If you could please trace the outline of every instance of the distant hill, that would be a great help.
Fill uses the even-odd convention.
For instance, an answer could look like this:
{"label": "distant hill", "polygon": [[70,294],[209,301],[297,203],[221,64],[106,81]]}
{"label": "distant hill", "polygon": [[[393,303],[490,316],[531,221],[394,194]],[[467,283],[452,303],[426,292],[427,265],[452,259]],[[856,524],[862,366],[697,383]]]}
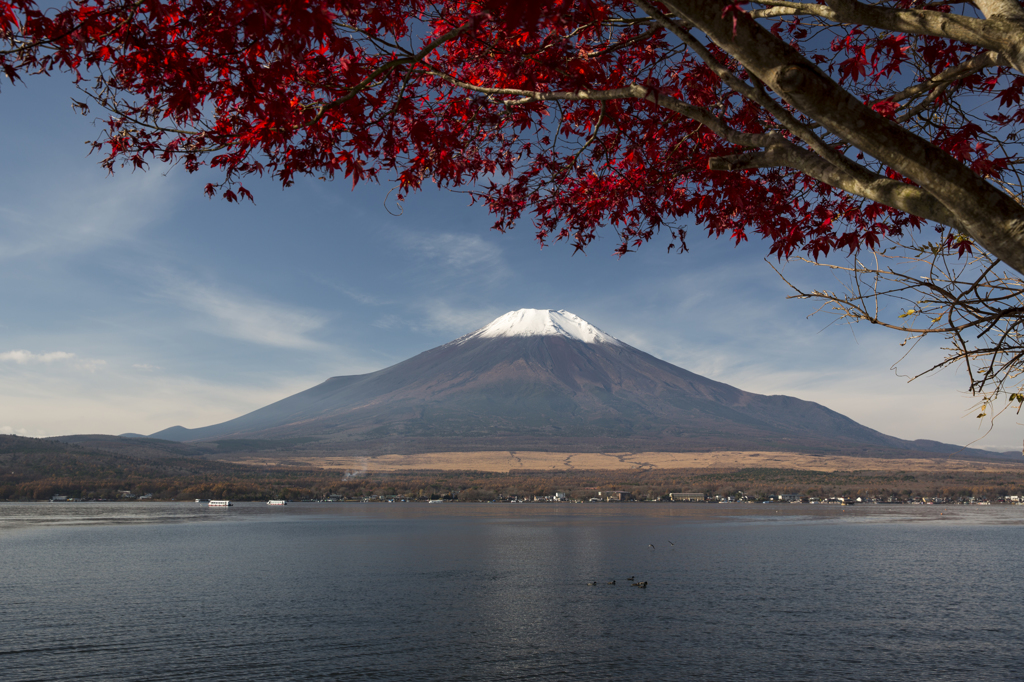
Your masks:
{"label": "distant hill", "polygon": [[177,426],[152,434],[150,438],[185,443],[198,451],[227,452],[274,450],[279,457],[292,453],[361,453],[368,454],[487,450],[534,450],[562,452],[765,450],[889,457],[1021,458],[1019,453],[993,453],[925,440],[905,441],[877,432],[819,404],[787,396],[754,394],[701,376],[635,349],[566,311],[522,310],[504,315],[482,329],[380,371],[362,375],[334,377],[317,386],[227,422],[194,429]]}
{"label": "distant hill", "polygon": [[196,456],[197,451],[194,447],[172,442],[91,435],[41,439],[0,434],[0,500],[47,500],[56,495],[87,499],[120,499],[147,494],[159,499],[223,498],[246,499],[266,499],[287,495],[292,499],[322,496],[343,482],[342,474],[289,467],[253,467]]}
{"label": "distant hill", "polygon": [[45,439],[28,438],[9,435],[0,435],[0,478],[8,480],[33,480],[46,477],[56,479],[79,480],[110,479],[140,479],[234,474],[251,471],[247,467],[207,459],[199,455],[195,448],[176,443],[167,443],[167,447],[153,447],[112,436],[74,436]]}

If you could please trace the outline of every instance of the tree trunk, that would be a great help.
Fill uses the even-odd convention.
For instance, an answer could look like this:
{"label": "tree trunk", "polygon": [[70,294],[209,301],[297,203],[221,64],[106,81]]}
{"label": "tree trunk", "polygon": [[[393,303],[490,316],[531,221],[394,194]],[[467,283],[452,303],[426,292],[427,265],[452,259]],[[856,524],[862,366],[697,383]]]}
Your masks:
{"label": "tree trunk", "polygon": [[794,49],[742,12],[728,11],[729,0],[666,0],[666,4],[685,20],[698,28],[792,106],[836,135],[913,181],[938,201],[956,220],[956,225],[992,254],[1019,272],[1024,273],[1024,207],[942,150],[864,105]]}

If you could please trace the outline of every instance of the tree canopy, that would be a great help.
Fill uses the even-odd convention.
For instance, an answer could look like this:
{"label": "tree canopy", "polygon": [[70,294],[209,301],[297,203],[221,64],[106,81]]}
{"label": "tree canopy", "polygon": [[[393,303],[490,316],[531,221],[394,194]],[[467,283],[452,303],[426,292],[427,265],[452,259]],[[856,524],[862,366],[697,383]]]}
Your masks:
{"label": "tree canopy", "polygon": [[[686,249],[687,224],[739,242],[756,233],[770,241],[769,253],[783,257],[874,249],[926,227],[938,231],[925,245],[934,253],[964,255],[979,244],[987,258],[1024,273],[1024,208],[1021,204],[1021,128],[1024,123],[1024,10],[1017,1],[838,0],[733,2],[726,0],[440,0],[290,0],[81,0],[45,12],[29,0],[0,0],[0,64],[10,79],[58,70],[73,73],[83,94],[76,107],[104,111],[106,131],[95,143],[108,169],[176,161],[192,172],[205,165],[223,174],[205,190],[231,201],[253,197],[243,182],[250,175],[270,175],[289,186],[298,174],[395,183],[400,198],[428,182],[463,191],[489,208],[500,231],[530,219],[540,240],[566,240],[583,250],[603,228],[615,231],[622,254],[665,232],[671,248]],[[981,330],[993,315],[1020,318],[1020,304],[1006,301],[967,325]]]}

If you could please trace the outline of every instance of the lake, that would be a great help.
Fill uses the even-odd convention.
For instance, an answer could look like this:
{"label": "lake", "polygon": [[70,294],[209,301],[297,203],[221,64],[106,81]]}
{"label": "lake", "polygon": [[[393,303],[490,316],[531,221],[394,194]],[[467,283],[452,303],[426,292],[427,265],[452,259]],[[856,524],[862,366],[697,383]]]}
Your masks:
{"label": "lake", "polygon": [[0,503],[0,678],[7,682],[34,680],[407,680],[557,679],[580,680],[1019,680],[1024,678],[1024,507],[635,504],[299,504],[277,507],[254,503],[218,509],[192,503]]}

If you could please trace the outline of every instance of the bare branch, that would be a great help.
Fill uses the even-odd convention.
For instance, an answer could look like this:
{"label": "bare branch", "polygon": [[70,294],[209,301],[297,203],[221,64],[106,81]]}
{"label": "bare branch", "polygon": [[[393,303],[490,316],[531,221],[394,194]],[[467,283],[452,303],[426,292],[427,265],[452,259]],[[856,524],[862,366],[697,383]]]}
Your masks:
{"label": "bare branch", "polygon": [[817,312],[825,312],[850,323],[865,322],[898,331],[906,335],[905,345],[931,335],[945,338],[945,355],[941,360],[914,374],[913,379],[950,367],[963,365],[967,368],[969,383],[968,390],[989,405],[1002,395],[1016,401],[1024,392],[1024,279],[982,251],[969,258],[958,259],[940,244],[913,245],[892,244],[884,251],[875,253],[875,264],[867,264],[859,259],[852,259],[848,265],[803,261],[849,277],[842,291],[806,290],[776,270],[795,293],[792,297],[815,300],[821,304]]}
{"label": "bare branch", "polygon": [[987,68],[999,66],[1009,67],[1010,65],[998,52],[987,51],[948,69],[922,83],[907,88],[887,98],[894,102],[899,102],[917,97],[960,79],[967,77]]}

